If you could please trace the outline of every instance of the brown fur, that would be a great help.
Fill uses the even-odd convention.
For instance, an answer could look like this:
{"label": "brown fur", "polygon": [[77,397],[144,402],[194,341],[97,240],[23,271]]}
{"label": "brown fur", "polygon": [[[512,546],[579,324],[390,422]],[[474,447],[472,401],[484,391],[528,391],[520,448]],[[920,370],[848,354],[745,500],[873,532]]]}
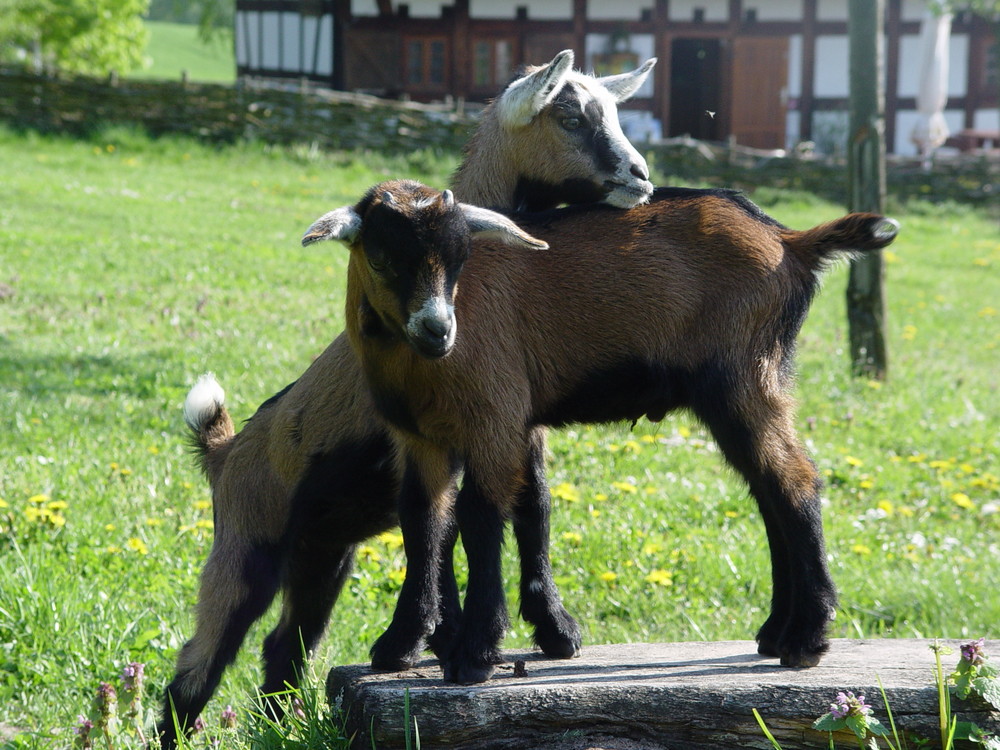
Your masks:
{"label": "brown fur", "polygon": [[[664,191],[646,205],[624,212],[594,207],[523,218],[522,228],[549,245],[548,251],[527,250],[480,239],[463,252],[447,217],[463,210],[417,182],[391,182],[373,188],[351,213],[361,221],[356,231],[329,236],[350,243],[347,332],[401,453],[419,477],[436,477],[418,489],[405,482],[400,508],[448,507],[455,483],[440,484],[457,456],[465,466],[465,485],[456,510],[471,565],[465,619],[444,666],[446,679],[477,683],[490,675],[506,620],[497,554],[482,553],[479,534],[498,541],[496,521],[513,513],[534,426],[578,421],[656,418],[677,407],[689,407],[709,425],[729,461],[743,474],[762,510],[771,548],[775,589],[771,616],[758,636],[762,653],[778,656],[789,666],[814,666],[826,648],[825,627],[836,597],[826,566],[818,499],[819,477],[794,432],[790,372],[794,340],[817,285],[817,273],[838,252],[874,250],[893,241],[896,225],[872,214],[853,214],[803,232],[783,228],[737,195],[708,191]],[[448,285],[425,277],[434,268],[457,269],[464,263],[459,282],[442,301],[453,305],[458,332],[446,356],[426,358],[401,310],[420,309],[429,289]],[[435,590],[420,585],[403,588],[392,625],[373,647],[373,664],[404,663],[419,642],[420,624],[411,622],[413,611],[434,611]],[[412,232],[393,232],[391,247],[379,247],[381,234],[370,229],[400,212],[416,225]],[[406,547],[414,576],[424,582],[436,563],[433,548]],[[375,274],[365,259],[371,254],[388,261],[390,274]],[[399,275],[412,267],[419,268],[416,284],[398,283]],[[412,290],[412,299],[397,299],[395,289]],[[365,321],[378,320],[378,336]],[[425,530],[415,542],[436,537]]]}

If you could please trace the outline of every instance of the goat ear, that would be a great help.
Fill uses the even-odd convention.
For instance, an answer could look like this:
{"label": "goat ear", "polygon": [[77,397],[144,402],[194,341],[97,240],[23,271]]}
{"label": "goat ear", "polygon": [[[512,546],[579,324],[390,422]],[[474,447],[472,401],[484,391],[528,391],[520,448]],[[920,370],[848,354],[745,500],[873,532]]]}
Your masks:
{"label": "goat ear", "polygon": [[556,55],[550,63],[511,83],[501,95],[496,104],[497,115],[501,123],[509,128],[525,127],[549,104],[562,87],[572,69],[574,58],[573,50],[564,50]]}
{"label": "goat ear", "polygon": [[337,240],[349,245],[357,238],[361,228],[362,220],[353,207],[348,206],[334,210],[326,214],[313,223],[302,238],[302,245],[307,246],[315,242],[325,240]]}
{"label": "goat ear", "polygon": [[472,236],[498,240],[515,247],[521,247],[527,249],[546,249],[550,246],[545,242],[534,237],[525,232],[506,216],[490,210],[467,204],[458,204],[465,216]]}
{"label": "goat ear", "polygon": [[606,88],[619,103],[629,99],[643,84],[657,61],[657,58],[651,58],[633,72],[601,77],[596,81]]}

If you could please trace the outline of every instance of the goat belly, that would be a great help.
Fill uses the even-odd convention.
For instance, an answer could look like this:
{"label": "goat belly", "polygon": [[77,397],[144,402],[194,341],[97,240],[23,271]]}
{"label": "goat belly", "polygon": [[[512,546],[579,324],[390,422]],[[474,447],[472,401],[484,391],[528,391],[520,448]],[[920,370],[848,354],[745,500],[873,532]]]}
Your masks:
{"label": "goat belly", "polygon": [[684,405],[685,384],[690,377],[689,371],[660,363],[637,360],[628,360],[621,363],[592,370],[576,381],[573,387],[554,401],[535,418],[536,424],[558,426],[574,423],[602,423],[620,421],[634,421],[644,416],[658,422],[668,412]]}

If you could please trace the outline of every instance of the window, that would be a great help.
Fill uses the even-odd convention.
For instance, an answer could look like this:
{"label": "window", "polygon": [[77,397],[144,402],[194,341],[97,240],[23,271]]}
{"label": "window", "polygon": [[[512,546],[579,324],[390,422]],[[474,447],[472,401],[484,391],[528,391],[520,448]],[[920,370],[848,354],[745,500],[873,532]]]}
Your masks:
{"label": "window", "polygon": [[494,90],[506,84],[512,73],[513,43],[505,38],[497,40],[478,40],[473,43],[473,72],[472,81],[474,87]]}
{"label": "window", "polygon": [[405,79],[408,86],[419,89],[444,90],[447,77],[447,53],[446,40],[442,38],[411,38],[405,41]]}

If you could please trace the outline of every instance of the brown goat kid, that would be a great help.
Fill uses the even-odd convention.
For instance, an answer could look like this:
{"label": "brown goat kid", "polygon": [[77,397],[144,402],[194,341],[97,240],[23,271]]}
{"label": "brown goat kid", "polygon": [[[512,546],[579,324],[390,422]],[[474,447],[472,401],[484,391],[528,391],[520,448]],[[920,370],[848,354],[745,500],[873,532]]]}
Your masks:
{"label": "brown goat kid", "polygon": [[[460,627],[442,664],[447,680],[476,683],[492,675],[507,622],[499,559],[505,519],[518,513],[519,492],[531,475],[532,456],[545,426],[663,417],[669,411],[686,407],[708,426],[728,462],[743,476],[763,515],[771,552],[773,589],[771,613],[757,635],[760,652],[788,666],[814,666],[827,648],[826,628],[837,598],[825,559],[817,472],[795,434],[790,389],[794,343],[818,283],[818,272],[841,251],[867,252],[891,243],[899,227],[893,220],[870,214],[853,214],[803,232],[784,228],[739,194],[714,190],[657,190],[651,203],[623,212],[600,207],[570,208],[518,219],[524,229],[550,246],[544,251],[512,246],[471,236],[512,236],[508,220],[411,181],[377,185],[357,205],[330,212],[311,226],[302,243],[336,238],[349,246],[347,329],[381,413],[389,424],[404,467],[399,506],[408,570],[391,625],[373,646],[373,665],[406,667],[420,655],[425,637],[434,632],[440,567],[453,509],[469,560],[469,580]],[[457,466],[465,466],[462,488],[456,497]]]}
{"label": "brown goat kid", "polygon": [[[177,734],[191,728],[239,650],[249,628],[264,613],[280,589],[284,597],[280,621],[264,642],[264,695],[296,685],[304,654],[317,646],[337,598],[352,569],[357,544],[397,525],[395,498],[399,481],[390,440],[378,419],[357,360],[345,335],[338,336],[296,382],[266,401],[238,435],[224,405],[224,391],[212,376],[204,377],[191,389],[184,411],[212,489],[216,536],[201,578],[195,634],[179,652],[175,676],[165,691],[162,720],[158,728],[164,748],[175,745]],[[643,83],[656,60],[623,75],[595,78],[572,70],[573,52],[566,51],[514,81],[484,112],[453,183],[462,200],[510,211],[521,205],[537,209],[580,200],[601,200],[626,208],[646,200],[652,191],[645,162],[621,133],[615,104],[630,97]],[[522,593],[522,614],[534,625],[536,641],[549,656],[571,656],[580,648],[580,629],[561,605],[549,568],[547,523],[549,502],[540,443],[515,523],[525,563],[523,578],[544,583]],[[449,557],[441,565],[441,623],[430,645],[442,655],[459,620],[458,594]]]}

